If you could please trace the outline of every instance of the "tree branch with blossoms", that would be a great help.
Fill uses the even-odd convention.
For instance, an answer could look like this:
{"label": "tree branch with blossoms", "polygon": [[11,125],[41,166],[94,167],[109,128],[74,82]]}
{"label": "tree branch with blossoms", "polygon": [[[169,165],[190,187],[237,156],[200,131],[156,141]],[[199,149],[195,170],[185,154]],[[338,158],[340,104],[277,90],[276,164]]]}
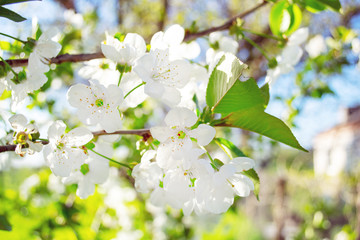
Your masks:
{"label": "tree branch with blossoms", "polygon": [[[265,0],[259,4],[252,8],[236,16],[231,18],[223,24],[219,26],[210,28],[197,32],[191,33],[193,32],[186,32],[185,34],[184,41],[191,41],[196,39],[210,34],[214,32],[225,30],[229,29],[235,22],[237,20],[245,17],[253,13],[262,7],[269,3]],[[49,64],[60,64],[66,62],[81,62],[88,61],[94,59],[98,59],[106,57],[102,52],[97,52],[95,53],[71,54],[65,54],[49,59]],[[5,61],[12,67],[19,67],[28,65],[28,59],[9,59]],[[0,67],[5,65],[1,60]]]}

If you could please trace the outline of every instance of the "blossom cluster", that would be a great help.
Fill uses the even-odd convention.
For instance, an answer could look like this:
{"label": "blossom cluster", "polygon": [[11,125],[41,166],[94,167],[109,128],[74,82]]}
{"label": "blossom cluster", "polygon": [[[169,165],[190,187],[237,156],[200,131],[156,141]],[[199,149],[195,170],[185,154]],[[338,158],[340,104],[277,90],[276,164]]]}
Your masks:
{"label": "blossom cluster", "polygon": [[[206,87],[211,73],[223,55],[238,52],[238,42],[219,33],[210,34],[210,48],[205,55],[208,68],[190,62],[200,54],[200,47],[197,42],[183,43],[185,32],[181,26],[173,25],[164,32],[157,32],[152,38],[148,52],[145,41],[140,35],[133,33],[113,36],[106,34],[106,40],[101,43],[101,49],[106,59],[88,61],[79,71],[79,75],[89,80],[89,84],[78,83],[71,86],[67,92],[67,102],[75,108],[79,120],[85,125],[104,130],[108,133],[114,133],[122,128],[123,113],[128,108],[136,107],[148,98],[152,98],[165,107],[170,109],[164,119],[164,125],[150,127],[151,137],[150,144],[153,148],[144,152],[140,162],[132,169],[132,176],[135,180],[135,187],[138,192],[150,194],[150,202],[157,206],[169,205],[174,208],[183,210],[184,214],[224,213],[233,203],[236,195],[246,198],[254,188],[254,184],[243,172],[255,167],[253,159],[242,157],[234,158],[228,163],[217,165],[205,148],[215,138],[216,130],[207,122],[201,122],[195,112],[196,108],[203,108],[205,104]],[[84,199],[94,193],[96,184],[104,183],[109,174],[109,156],[113,156],[111,144],[96,138],[94,147],[88,147],[89,142],[94,139],[94,134],[85,127],[77,127],[67,132],[65,122],[57,120],[48,128],[47,135],[48,142],[44,142],[43,156],[54,175],[60,178],[64,184],[78,184],[77,195]],[[29,58],[27,79],[17,85],[33,84],[31,78],[35,73],[41,75],[45,80],[37,82],[36,89],[40,88],[46,81],[45,73],[49,70],[49,59],[57,55],[62,47],[53,41],[54,31],[48,31],[41,36]],[[14,138],[18,155],[26,154],[22,149],[26,148],[29,154],[41,151],[42,145],[40,141],[36,141],[40,136],[32,137],[34,133],[39,133],[34,124],[26,125],[27,120],[21,115],[15,115],[9,120],[16,133]],[[193,100],[195,94],[197,99],[197,107]],[[23,88],[26,93],[33,90]]]}

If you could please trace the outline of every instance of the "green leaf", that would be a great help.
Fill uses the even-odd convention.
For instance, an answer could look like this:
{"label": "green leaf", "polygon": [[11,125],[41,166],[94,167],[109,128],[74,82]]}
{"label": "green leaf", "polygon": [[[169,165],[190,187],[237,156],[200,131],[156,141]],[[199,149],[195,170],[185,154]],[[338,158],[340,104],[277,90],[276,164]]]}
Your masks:
{"label": "green leaf", "polygon": [[318,0],[316,1],[320,2],[325,5],[329,8],[337,12],[339,12],[341,8],[341,4],[339,0]]}
{"label": "green leaf", "polygon": [[230,141],[226,140],[228,139],[220,138],[214,138],[215,142],[222,147],[226,147],[229,151],[230,150],[232,157],[246,157],[246,155],[237,147]]}
{"label": "green leaf", "polygon": [[7,218],[5,215],[0,215],[0,230],[11,231],[12,229],[12,227]]}
{"label": "green leaf", "polygon": [[273,34],[279,36],[282,34],[280,30],[284,16],[284,12],[288,4],[286,0],[283,0],[279,1],[272,6],[269,17],[269,22],[270,28]]}
{"label": "green leaf", "polygon": [[284,34],[289,35],[295,31],[300,25],[302,20],[302,13],[300,9],[297,4],[289,4],[287,0],[282,0],[273,5],[269,17],[269,24],[272,31],[274,35],[281,36]]}
{"label": "green leaf", "polygon": [[264,100],[261,92],[255,80],[254,79],[250,79],[244,82],[236,80],[233,85],[225,94],[214,107],[214,112],[221,113],[226,115],[232,112],[243,110],[250,108],[256,107],[263,108],[264,106]]}
{"label": "green leaf", "polygon": [[236,127],[255,132],[263,135],[275,140],[283,143],[300,150],[307,151],[300,145],[295,137],[287,125],[279,119],[269,114],[265,113],[262,109],[256,108],[244,111],[238,111],[231,114],[225,117],[225,126]]}
{"label": "green leaf", "polygon": [[25,2],[34,1],[42,1],[40,0],[0,0],[0,5],[12,4],[17,3]]}
{"label": "green leaf", "polygon": [[317,0],[305,0],[305,6],[306,10],[310,11],[308,12],[317,13],[323,11],[327,8],[325,5]]}
{"label": "green leaf", "polygon": [[84,145],[87,149],[92,150],[95,146],[96,145],[92,142],[87,143],[86,145]]}
{"label": "green leaf", "polygon": [[[217,105],[233,85],[240,76],[242,72],[248,65],[244,64],[232,54],[224,54],[219,61],[219,62],[212,72],[209,81],[207,88],[206,97],[206,101],[208,106],[213,110],[212,108]],[[222,70],[228,69],[228,66],[231,66],[231,72],[226,73]]]}
{"label": "green leaf", "polygon": [[16,22],[21,22],[25,20],[27,20],[18,14],[6,8],[0,7],[0,17],[4,17]]}
{"label": "green leaf", "polygon": [[254,193],[258,201],[259,199],[260,182],[260,181],[259,177],[257,173],[254,169],[250,169],[246,171],[241,172],[243,173],[242,174],[250,178],[254,184]]}
{"label": "green leaf", "polygon": [[263,85],[260,89],[264,102],[264,107],[266,108],[269,102],[270,98],[269,88],[269,84],[267,83]]}
{"label": "green leaf", "polygon": [[298,29],[301,24],[302,20],[302,13],[300,9],[297,4],[291,4],[287,9],[288,12],[290,16],[290,24],[288,29],[287,30],[284,34],[289,35]]}

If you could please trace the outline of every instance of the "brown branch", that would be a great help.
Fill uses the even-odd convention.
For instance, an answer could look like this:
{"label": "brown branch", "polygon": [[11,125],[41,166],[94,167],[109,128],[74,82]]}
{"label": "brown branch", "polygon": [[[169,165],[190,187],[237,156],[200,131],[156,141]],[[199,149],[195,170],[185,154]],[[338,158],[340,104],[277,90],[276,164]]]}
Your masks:
{"label": "brown branch", "polygon": [[[267,4],[267,1],[264,0],[263,2],[248,10],[230,19],[221,26],[214,27],[195,33],[191,33],[187,32],[185,36],[184,41],[190,41],[195,39],[209,34],[213,32],[229,29],[237,18],[243,18],[249,15]],[[88,61],[93,59],[104,58],[103,52],[96,52],[98,53],[80,54],[66,54],[60,55],[54,58],[50,59],[50,63],[56,64],[60,64],[66,62],[79,62]],[[11,59],[6,61],[11,67],[15,67],[26,66],[28,63],[28,59]],[[0,62],[0,66],[4,66],[4,62]]]}
{"label": "brown branch", "polygon": [[230,19],[222,25],[215,27],[209,28],[200,32],[192,33],[187,32],[185,36],[184,41],[190,41],[203,36],[208,35],[213,32],[225,30],[229,29],[234,23],[238,18],[243,18],[251,14],[260,8],[266,5],[267,3],[268,2],[264,0],[263,2],[248,10]]}
{"label": "brown branch", "polygon": [[[109,135],[113,135],[117,134],[122,135],[138,135],[143,137],[145,141],[151,137],[151,134],[149,129],[136,129],[134,130],[121,130],[111,133],[107,133],[107,132],[103,130],[94,132],[93,133],[94,136]],[[17,145],[2,145],[4,146],[0,146],[0,152],[15,151]],[[49,143],[47,140],[41,140],[42,144],[45,145]]]}

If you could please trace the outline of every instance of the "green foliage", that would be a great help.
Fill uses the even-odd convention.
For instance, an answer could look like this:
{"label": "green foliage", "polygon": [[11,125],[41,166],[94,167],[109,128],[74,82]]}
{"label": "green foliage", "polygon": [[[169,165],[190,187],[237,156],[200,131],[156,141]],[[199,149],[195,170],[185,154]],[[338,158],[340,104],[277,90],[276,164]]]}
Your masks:
{"label": "green foliage", "polygon": [[225,60],[225,54],[219,61],[216,67],[211,74],[207,88],[206,95],[206,102],[209,107],[213,110],[214,107],[219,104],[222,99],[229,90],[233,85],[237,79],[241,76],[242,72],[247,66],[239,61],[236,57],[232,63],[226,61],[226,64],[231,64],[231,70],[232,76],[228,77],[226,73],[217,69]]}
{"label": "green foliage", "polygon": [[[298,149],[306,151],[298,142],[288,127],[279,119],[264,112],[266,106],[268,102],[268,87],[264,86],[262,91],[257,85],[254,79],[250,79],[244,82],[238,80],[244,67],[236,57],[231,63],[227,62],[233,58],[228,55],[221,58],[218,64],[211,74],[208,85],[206,98],[208,106],[216,113],[221,113],[225,126],[236,127],[255,132],[281,142]],[[231,64],[231,77],[230,77],[223,71],[218,68],[226,61],[227,64]]]}
{"label": "green foliage", "polygon": [[5,215],[0,215],[0,230],[11,231],[12,229],[12,227],[7,218]]}
{"label": "green foliage", "polygon": [[243,171],[242,174],[250,178],[254,184],[254,193],[258,201],[259,199],[260,183],[260,179],[256,171],[253,168],[246,171]]}
{"label": "green foliage", "polygon": [[15,12],[3,7],[0,7],[0,17],[4,17],[9,19],[10,20],[17,22],[21,22],[27,19],[25,18],[24,18],[18,14],[16,13]]}
{"label": "green foliage", "polygon": [[[219,146],[220,144],[225,151],[227,149],[230,150],[230,153],[226,152],[229,154],[233,157],[246,157],[246,155],[237,147],[231,142],[228,140],[224,138],[215,138],[214,140]],[[226,149],[224,149],[225,146]]]}
{"label": "green foliage", "polygon": [[281,36],[284,34],[289,35],[298,29],[301,24],[302,18],[302,12],[297,4],[291,4],[286,0],[281,0],[274,4],[272,7],[269,18],[269,23],[272,33],[277,36]]}

